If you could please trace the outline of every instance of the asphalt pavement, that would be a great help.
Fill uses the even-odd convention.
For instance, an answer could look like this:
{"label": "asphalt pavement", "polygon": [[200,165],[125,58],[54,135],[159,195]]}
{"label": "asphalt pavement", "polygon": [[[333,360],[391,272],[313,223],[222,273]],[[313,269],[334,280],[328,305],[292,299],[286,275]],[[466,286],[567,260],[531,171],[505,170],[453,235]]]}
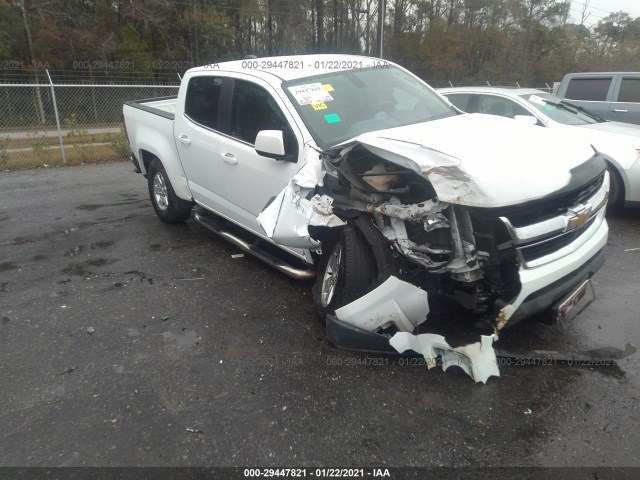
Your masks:
{"label": "asphalt pavement", "polygon": [[[500,377],[478,385],[460,371],[401,364],[397,359],[348,352],[330,347],[314,315],[309,286],[294,281],[250,257],[233,258],[240,251],[192,221],[172,227],[157,220],[148,198],[145,181],[127,162],[101,165],[0,173],[0,466],[240,466],[640,466],[640,354],[631,355],[614,366],[502,364]],[[623,348],[629,342],[640,344],[640,210],[631,210],[611,219],[606,264],[594,278],[598,300],[565,328],[525,322],[503,333],[499,345],[513,351],[548,350],[581,352],[604,347]]]}

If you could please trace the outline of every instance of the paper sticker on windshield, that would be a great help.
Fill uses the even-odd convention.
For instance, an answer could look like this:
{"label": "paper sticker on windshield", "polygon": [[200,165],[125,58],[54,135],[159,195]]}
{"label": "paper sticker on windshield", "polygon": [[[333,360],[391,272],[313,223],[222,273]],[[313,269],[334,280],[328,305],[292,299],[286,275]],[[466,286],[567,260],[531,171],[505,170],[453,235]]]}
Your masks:
{"label": "paper sticker on windshield", "polygon": [[538,104],[544,106],[546,105],[546,101],[543,98],[536,95],[531,95],[528,100],[529,100],[529,102]]}
{"label": "paper sticker on windshield", "polygon": [[331,84],[322,84],[322,89],[328,92],[334,91],[334,89]]}
{"label": "paper sticker on windshield", "polygon": [[327,108],[327,105],[323,102],[313,102],[311,105],[314,110],[322,110]]}
{"label": "paper sticker on windshield", "polygon": [[323,88],[321,83],[315,83],[311,84],[306,84],[293,87],[289,87],[289,90],[293,96],[300,105],[308,105],[317,102],[323,102],[332,101],[333,99],[329,92],[324,89]]}
{"label": "paper sticker on windshield", "polygon": [[328,114],[324,115],[324,117],[327,123],[331,124],[332,123],[337,123],[342,121],[338,115],[339,114],[332,113],[334,114]]}
{"label": "paper sticker on windshield", "polygon": [[546,105],[545,107],[545,111],[546,110],[550,111],[555,109],[555,107],[551,105]]}

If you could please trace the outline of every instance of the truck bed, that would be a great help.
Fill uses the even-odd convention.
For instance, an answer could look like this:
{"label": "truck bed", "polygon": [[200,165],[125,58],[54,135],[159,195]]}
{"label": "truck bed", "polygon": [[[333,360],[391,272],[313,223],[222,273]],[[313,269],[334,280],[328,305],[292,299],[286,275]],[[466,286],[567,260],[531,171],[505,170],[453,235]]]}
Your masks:
{"label": "truck bed", "polygon": [[123,115],[133,156],[136,164],[142,173],[146,175],[149,161],[153,158],[159,159],[167,171],[176,194],[182,199],[190,200],[191,196],[180,161],[174,138],[174,120],[177,102],[177,96],[161,97],[128,102],[124,104]]}
{"label": "truck bed", "polygon": [[131,107],[139,109],[173,120],[175,115],[177,100],[177,96],[167,96],[165,97],[157,97],[153,98],[127,102],[124,104]]}

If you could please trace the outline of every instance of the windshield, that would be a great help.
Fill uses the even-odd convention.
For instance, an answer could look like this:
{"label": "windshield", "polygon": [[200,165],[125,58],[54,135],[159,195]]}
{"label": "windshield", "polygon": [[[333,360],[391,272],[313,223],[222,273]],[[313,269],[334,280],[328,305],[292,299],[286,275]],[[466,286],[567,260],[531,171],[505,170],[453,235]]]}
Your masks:
{"label": "windshield", "polygon": [[583,125],[600,123],[604,120],[592,113],[552,95],[540,92],[539,94],[531,94],[521,95],[528,103],[553,120],[559,123],[570,125]]}
{"label": "windshield", "polygon": [[362,133],[433,120],[456,115],[455,111],[438,95],[421,82],[397,67],[387,66],[383,68],[369,68],[335,72],[283,83],[284,89],[306,124],[318,145],[325,150],[354,137]]}

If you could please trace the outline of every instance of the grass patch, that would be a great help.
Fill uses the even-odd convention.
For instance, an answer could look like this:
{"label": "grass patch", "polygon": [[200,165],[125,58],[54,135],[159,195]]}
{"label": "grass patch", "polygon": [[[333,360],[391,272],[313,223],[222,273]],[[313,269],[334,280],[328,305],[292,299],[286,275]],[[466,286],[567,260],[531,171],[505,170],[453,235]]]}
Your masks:
{"label": "grass patch", "polygon": [[91,157],[87,156],[87,152],[82,150],[71,148],[65,148],[66,164],[63,163],[62,156],[59,148],[42,148],[35,156],[33,151],[28,151],[8,152],[4,162],[0,161],[0,168],[3,170],[20,170],[36,168],[80,165],[87,164],[95,164],[104,163],[112,161],[119,161],[128,160],[128,155],[123,155],[118,151],[114,150],[111,145],[105,145],[95,146],[91,146]]}

